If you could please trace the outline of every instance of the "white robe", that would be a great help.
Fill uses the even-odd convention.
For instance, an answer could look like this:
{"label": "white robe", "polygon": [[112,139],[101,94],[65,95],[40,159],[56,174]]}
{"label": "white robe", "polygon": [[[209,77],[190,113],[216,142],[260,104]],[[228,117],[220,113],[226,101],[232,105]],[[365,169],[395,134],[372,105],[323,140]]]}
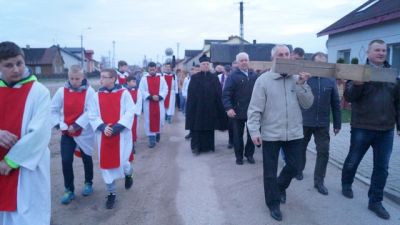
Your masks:
{"label": "white robe", "polygon": [[[117,122],[125,127],[120,134],[120,167],[113,169],[100,169],[102,174],[103,179],[106,184],[111,184],[114,180],[125,177],[125,174],[128,174],[131,169],[131,165],[129,162],[129,157],[131,153],[132,149],[132,134],[131,130],[133,122],[135,107],[131,96],[125,89],[121,95],[120,108],[120,118],[118,122]],[[102,132],[97,129],[100,125],[104,123],[101,117],[100,110],[98,93],[97,92],[91,102],[89,100],[89,119],[93,130],[94,130],[97,143],[99,162],[101,156],[100,152],[101,140]]]}
{"label": "white robe", "polygon": [[175,110],[176,98],[176,93],[178,93],[178,84],[177,79],[178,79],[176,75],[174,75],[174,79],[173,77],[171,84],[172,85],[170,94],[169,99],[169,106],[170,107],[166,108],[166,114],[170,116],[174,115]]}
{"label": "white robe", "polygon": [[[150,124],[149,111],[150,101],[147,99],[150,95],[148,87],[147,78],[148,74],[141,79],[141,81],[139,87],[139,91],[140,91],[143,98],[143,109],[145,120],[145,132],[147,136],[153,136],[157,134],[153,132],[150,132]],[[168,92],[168,89],[167,84],[164,78],[158,74],[156,75],[161,77],[160,78],[160,84],[159,95],[164,99],[165,99]],[[160,100],[162,101],[159,101],[160,113],[160,132],[165,120],[165,113],[164,100]]]}
{"label": "white robe", "polygon": [[[50,95],[48,89],[38,82],[34,82],[27,98],[24,111],[21,132],[21,138],[10,150],[7,155],[7,158],[20,165],[20,170],[17,191],[17,212],[8,212],[0,211],[0,224],[7,225],[46,225],[50,224],[51,207],[50,184],[50,153],[48,146],[51,135],[51,127],[48,119],[50,116]],[[14,88],[21,87],[18,85]]]}
{"label": "white robe", "polygon": [[[93,99],[95,92],[93,88],[89,87],[86,92],[84,107],[84,111],[82,115],[77,119],[75,123],[82,127],[82,131],[79,136],[73,137],[75,141],[79,147],[87,155],[92,156],[92,150],[94,147],[95,140],[94,139],[94,132],[90,127],[88,113],[88,104],[89,100]],[[68,128],[67,124],[64,123],[64,87],[60,87],[52,98],[51,107],[51,112],[52,128],[59,123],[60,130],[63,131],[67,130]]]}
{"label": "white robe", "polygon": [[[137,87],[137,96],[136,103],[134,102],[134,112],[135,116],[137,116],[137,123],[138,125],[140,121],[139,119],[142,112],[143,100],[142,94],[141,93],[139,89]],[[136,134],[138,134],[138,126],[134,129],[136,129]],[[129,92],[129,91],[125,86],[124,88]],[[130,92],[129,94],[131,95]],[[132,99],[133,101],[133,98]]]}

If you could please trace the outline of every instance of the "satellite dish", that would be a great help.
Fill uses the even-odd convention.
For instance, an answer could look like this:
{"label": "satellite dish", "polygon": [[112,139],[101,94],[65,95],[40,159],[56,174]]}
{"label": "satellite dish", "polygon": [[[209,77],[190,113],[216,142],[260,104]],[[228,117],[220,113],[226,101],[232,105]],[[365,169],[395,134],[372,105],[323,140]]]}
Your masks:
{"label": "satellite dish", "polygon": [[165,54],[168,56],[172,56],[173,54],[173,49],[172,48],[168,48],[165,50]]}

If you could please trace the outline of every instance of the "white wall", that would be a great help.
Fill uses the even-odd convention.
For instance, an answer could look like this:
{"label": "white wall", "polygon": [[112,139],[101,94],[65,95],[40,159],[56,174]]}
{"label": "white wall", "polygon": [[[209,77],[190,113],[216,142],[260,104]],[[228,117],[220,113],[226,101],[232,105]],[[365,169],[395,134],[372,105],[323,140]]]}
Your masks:
{"label": "white wall", "polygon": [[351,49],[350,55],[350,59],[355,57],[359,59],[359,64],[364,64],[367,58],[366,53],[367,48],[370,41],[374,39],[380,39],[384,40],[387,44],[396,43],[400,43],[400,20],[396,20],[398,21],[389,22],[376,25],[352,31],[341,33],[334,35],[330,35],[327,42],[328,56],[328,61],[332,63],[336,63],[337,58],[337,54],[339,50]]}
{"label": "white wall", "polygon": [[[64,67],[69,70],[69,68],[73,65],[81,65],[81,61],[70,55],[65,53],[66,52],[61,51],[61,55],[64,61]],[[87,62],[84,62],[84,71],[88,70],[87,69]]]}

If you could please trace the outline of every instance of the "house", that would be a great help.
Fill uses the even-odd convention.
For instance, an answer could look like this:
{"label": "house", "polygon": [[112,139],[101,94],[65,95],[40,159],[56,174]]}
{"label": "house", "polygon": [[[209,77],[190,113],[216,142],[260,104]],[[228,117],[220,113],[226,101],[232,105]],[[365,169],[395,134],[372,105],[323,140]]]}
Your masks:
{"label": "house", "polygon": [[[219,43],[215,43],[211,44],[210,52],[211,54],[211,62],[215,65],[219,64],[224,65],[230,65],[236,59],[236,55],[241,52],[245,52],[249,55],[249,59],[251,63],[250,65],[251,69],[263,71],[270,67],[271,55],[271,49],[277,44],[267,43],[259,43],[259,44],[254,41],[253,44],[239,44],[237,43],[233,44]],[[292,51],[292,45],[287,45],[290,51]]]}
{"label": "house", "polygon": [[28,45],[26,48],[22,48],[24,52],[25,56],[25,64],[31,69],[34,74],[49,75],[56,74],[60,74],[64,72],[64,61],[59,48],[57,46],[53,46],[49,48],[32,48]]}
{"label": "house", "polygon": [[394,67],[400,69],[400,0],[369,0],[345,16],[321,31],[317,35],[318,37],[328,35],[327,45],[329,62],[335,63],[341,57],[346,63],[350,63],[352,58],[358,58],[360,63],[364,63],[367,57],[366,52],[370,41],[376,39],[381,39],[385,41],[388,47],[387,52],[387,58],[389,63]]}
{"label": "house", "polygon": [[204,54],[205,54],[210,57],[210,52],[212,43],[213,44],[223,44],[221,43],[228,44],[238,44],[242,43],[245,44],[249,44],[249,42],[243,39],[238,36],[231,36],[226,40],[206,39],[204,40],[203,49],[201,50],[189,50],[192,52],[188,52],[188,54],[193,53],[191,54],[196,53],[195,55],[190,57],[191,58],[186,59],[186,50],[185,53],[185,60],[183,63],[183,69],[184,67],[187,71],[191,70],[189,69],[196,64],[199,64],[199,58]]}
{"label": "house", "polygon": [[[71,48],[65,47],[61,49],[61,51],[62,55],[66,62],[65,68],[66,66],[67,70],[72,65],[77,64],[82,65],[83,62],[83,70],[86,72],[90,73],[96,70],[100,70],[99,69],[100,66],[98,62],[93,59],[94,51],[92,50],[86,50],[82,48]],[[84,56],[84,59],[82,63],[82,60],[82,52]]]}

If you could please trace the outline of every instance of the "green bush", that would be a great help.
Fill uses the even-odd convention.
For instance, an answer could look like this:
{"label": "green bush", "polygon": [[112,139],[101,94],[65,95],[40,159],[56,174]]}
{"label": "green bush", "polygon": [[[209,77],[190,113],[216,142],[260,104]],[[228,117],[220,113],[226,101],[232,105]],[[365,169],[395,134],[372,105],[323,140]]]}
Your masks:
{"label": "green bush", "polygon": [[355,57],[351,59],[351,64],[358,64],[359,62],[358,58]]}

